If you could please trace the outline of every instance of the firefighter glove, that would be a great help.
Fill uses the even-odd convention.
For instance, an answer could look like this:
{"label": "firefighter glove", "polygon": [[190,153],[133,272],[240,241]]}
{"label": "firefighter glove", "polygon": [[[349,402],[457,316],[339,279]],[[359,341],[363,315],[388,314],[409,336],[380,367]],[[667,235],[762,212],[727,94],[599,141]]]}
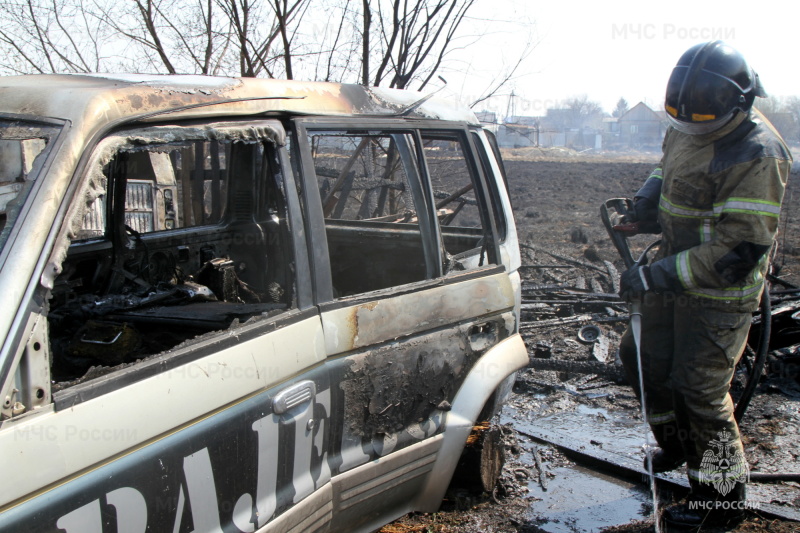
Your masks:
{"label": "firefighter glove", "polygon": [[658,217],[658,205],[648,198],[638,196],[634,198],[632,212],[629,216],[631,217],[633,222],[656,222]]}
{"label": "firefighter glove", "polygon": [[660,260],[648,265],[644,262],[635,264],[621,275],[620,284],[620,295],[625,299],[629,300],[648,291],[659,292],[682,292],[683,288],[680,282],[674,264],[675,264],[674,255]]}
{"label": "firefighter glove", "polygon": [[658,206],[651,199],[644,197],[638,196],[634,198],[632,209],[623,217],[623,223],[631,224],[635,230],[630,231],[631,234],[643,234],[641,233],[654,234],[661,233],[661,228],[658,222]]}
{"label": "firefighter glove", "polygon": [[650,267],[646,265],[637,263],[629,269],[622,273],[620,281],[620,296],[626,300],[630,300],[640,296],[645,292],[654,290],[653,278],[650,272]]}

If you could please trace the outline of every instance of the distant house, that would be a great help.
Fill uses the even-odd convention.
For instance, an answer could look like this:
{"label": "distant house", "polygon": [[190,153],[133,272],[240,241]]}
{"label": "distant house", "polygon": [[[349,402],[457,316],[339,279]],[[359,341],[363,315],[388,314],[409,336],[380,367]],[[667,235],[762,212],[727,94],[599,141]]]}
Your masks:
{"label": "distant house", "polygon": [[667,125],[664,113],[657,113],[643,102],[639,102],[615,121],[611,120],[605,121],[606,130],[604,134],[608,139],[607,146],[615,146],[623,149],[630,148],[640,149],[645,148],[658,148],[661,144]]}
{"label": "distant house", "polygon": [[577,150],[597,149],[602,149],[602,137],[600,129],[600,113],[583,114],[581,110],[572,108],[549,108],[541,121],[539,139],[540,145],[544,147],[565,147]]}
{"label": "distant house", "polygon": [[517,116],[508,116],[500,127],[497,133],[498,142],[500,146],[512,148],[535,146],[539,146],[539,117]]}
{"label": "distant house", "polygon": [[588,127],[571,129],[564,126],[563,121],[559,122],[557,118],[565,114],[567,110],[555,109],[557,110],[549,110],[546,117],[509,116],[500,127],[497,134],[498,142],[501,147],[516,148],[533,146],[542,147],[565,147],[579,149],[585,149],[589,148],[600,149],[602,145],[601,135],[595,129]]}
{"label": "distant house", "polygon": [[607,116],[602,119],[603,128],[603,132],[611,134],[618,133],[618,118],[614,117],[609,117]]}

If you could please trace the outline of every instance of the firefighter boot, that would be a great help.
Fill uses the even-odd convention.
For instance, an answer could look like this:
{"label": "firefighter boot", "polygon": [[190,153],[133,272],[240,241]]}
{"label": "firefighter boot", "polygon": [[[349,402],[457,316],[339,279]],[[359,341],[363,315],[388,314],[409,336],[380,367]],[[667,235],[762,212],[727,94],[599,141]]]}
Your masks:
{"label": "firefighter boot", "polygon": [[[680,466],[686,461],[682,444],[678,436],[679,434],[677,424],[673,421],[662,424],[655,424],[651,425],[652,432],[659,447],[654,449],[650,452],[650,456],[654,473],[661,473],[674,470]],[[644,461],[644,466],[645,470],[649,471],[648,464],[648,456],[646,455]]]}
{"label": "firefighter boot", "polygon": [[670,506],[665,509],[663,515],[664,521],[669,527],[668,531],[698,531],[702,528],[709,527],[733,527],[744,519],[746,506],[745,483],[737,482],[728,493],[723,494],[716,488],[708,484],[702,484],[690,479],[691,491],[685,502]]}

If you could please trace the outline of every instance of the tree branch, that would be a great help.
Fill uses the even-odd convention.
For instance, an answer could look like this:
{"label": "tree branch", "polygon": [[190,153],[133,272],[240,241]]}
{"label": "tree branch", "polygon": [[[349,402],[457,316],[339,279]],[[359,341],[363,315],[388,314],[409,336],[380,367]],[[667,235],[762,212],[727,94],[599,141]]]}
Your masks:
{"label": "tree branch", "polygon": [[174,74],[177,72],[167,55],[165,50],[162,44],[156,28],[153,16],[153,0],[144,0],[148,3],[145,7],[140,0],[135,0],[137,6],[141,15],[147,31],[153,40],[152,45],[169,73]]}

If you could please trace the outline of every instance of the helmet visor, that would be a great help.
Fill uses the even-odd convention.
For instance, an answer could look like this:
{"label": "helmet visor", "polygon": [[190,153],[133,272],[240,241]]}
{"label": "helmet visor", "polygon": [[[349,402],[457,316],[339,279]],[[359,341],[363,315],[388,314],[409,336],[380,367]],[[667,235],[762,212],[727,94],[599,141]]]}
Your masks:
{"label": "helmet visor", "polygon": [[713,120],[709,120],[701,122],[687,122],[680,120],[672,115],[668,109],[667,115],[670,125],[680,132],[691,135],[703,135],[711,133],[720,129],[732,120],[738,109],[734,109],[722,117]]}

